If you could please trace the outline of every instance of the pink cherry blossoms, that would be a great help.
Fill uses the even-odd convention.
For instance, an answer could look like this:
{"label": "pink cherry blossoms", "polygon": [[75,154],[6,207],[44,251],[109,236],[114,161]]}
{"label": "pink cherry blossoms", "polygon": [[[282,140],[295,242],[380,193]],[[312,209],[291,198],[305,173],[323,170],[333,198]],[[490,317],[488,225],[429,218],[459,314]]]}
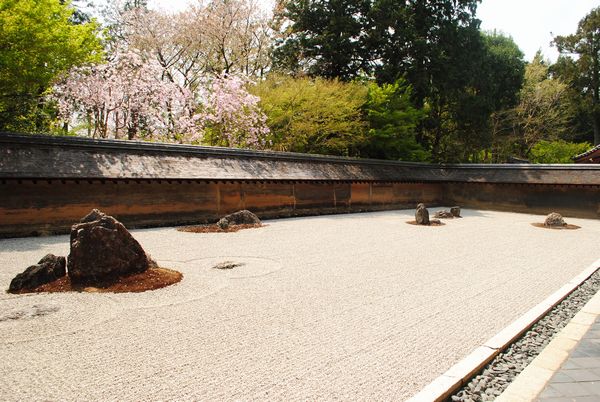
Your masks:
{"label": "pink cherry blossoms", "polygon": [[84,122],[90,136],[105,138],[126,138],[131,139],[143,137],[162,139],[175,139],[183,133],[194,136],[202,129],[201,124],[202,119],[194,113],[194,104],[192,94],[187,90],[173,83],[161,80],[162,69],[157,63],[144,60],[139,54],[132,52],[116,53],[112,60],[106,64],[74,69],[62,82],[55,86],[53,96],[58,101],[60,117],[67,121]]}
{"label": "pink cherry blossoms", "polygon": [[242,78],[234,76],[212,78],[208,87],[204,112],[204,123],[207,128],[211,145],[215,145],[257,148],[264,148],[266,144],[266,137],[269,133],[269,129],[266,123],[266,115],[260,110],[259,105],[260,98],[249,93],[245,88],[245,83]]}
{"label": "pink cherry blossoms", "polygon": [[269,130],[266,125],[266,117],[258,107],[259,98],[249,94],[242,79],[234,76],[203,79],[195,93],[165,78],[164,69],[154,60],[145,60],[139,53],[130,52],[118,53],[106,64],[74,69],[54,89],[52,97],[58,104],[60,118],[74,126],[80,134],[82,126],[86,134],[93,137],[109,138],[148,139],[240,147],[262,148]]}

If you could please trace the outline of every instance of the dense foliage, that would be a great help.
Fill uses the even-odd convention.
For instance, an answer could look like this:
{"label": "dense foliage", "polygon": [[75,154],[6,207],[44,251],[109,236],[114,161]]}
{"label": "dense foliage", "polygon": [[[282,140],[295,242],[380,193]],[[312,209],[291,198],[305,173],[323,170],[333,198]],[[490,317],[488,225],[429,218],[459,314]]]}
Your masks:
{"label": "dense foliage", "polygon": [[298,78],[272,74],[252,90],[261,99],[260,106],[267,116],[267,123],[271,131],[269,142],[272,149],[287,151],[315,153],[371,158],[421,161],[429,158],[429,153],[416,142],[416,128],[425,114],[413,106],[411,100],[411,88],[402,79],[393,84],[366,83],[355,81],[346,83],[342,81],[308,77]]}
{"label": "dense foliage", "polygon": [[88,62],[99,61],[102,56],[101,40],[97,37],[99,26],[94,21],[83,23],[76,23],[71,20],[75,10],[69,6],[56,0],[0,0],[0,129],[9,130],[38,132],[47,130],[52,117],[52,111],[45,102],[43,96],[56,78],[71,68]]}
{"label": "dense foliage", "polygon": [[411,101],[412,88],[401,79],[392,84],[382,84],[370,83],[368,87],[367,100],[364,107],[368,128],[367,135],[360,148],[360,156],[379,159],[387,159],[413,161],[424,161],[429,159],[430,155],[416,140],[416,130],[418,125],[425,116],[424,112],[415,108]]}
{"label": "dense foliage", "polygon": [[551,141],[541,140],[532,147],[531,152],[531,162],[536,163],[562,163],[564,164],[573,163],[573,157],[582,153],[588,150],[593,146],[589,143],[577,143],[567,142],[563,140]]}
{"label": "dense foliage", "polygon": [[362,116],[362,108],[366,102],[367,88],[359,83],[345,83],[335,80],[303,78],[294,78],[281,75],[270,75],[267,79],[259,83],[252,91],[261,99],[260,106],[267,116],[267,123],[271,131],[270,144],[274,150],[356,156],[359,146],[363,143],[366,126]]}
{"label": "dense foliage", "polygon": [[[593,10],[579,22],[578,28],[575,34],[564,36],[557,36],[554,40],[555,44],[564,57],[557,64],[563,64],[556,71],[562,75],[566,75],[571,84],[578,92],[584,105],[584,110],[588,115],[593,127],[593,137],[595,145],[600,143],[600,7]],[[570,54],[577,57],[571,59]]]}
{"label": "dense foliage", "polygon": [[541,162],[567,162],[591,142],[600,143],[600,8],[594,9],[580,22],[576,33],[553,39],[562,56],[552,65],[539,54],[527,64],[513,39],[499,32],[482,32],[475,16],[479,0],[278,0],[272,15],[262,12],[256,0],[198,0],[177,14],[148,9],[146,0],[108,0],[101,12],[101,28],[87,2],[58,0],[0,0],[0,130],[60,133],[98,137],[155,140],[401,160],[447,162],[505,162],[515,158]]}

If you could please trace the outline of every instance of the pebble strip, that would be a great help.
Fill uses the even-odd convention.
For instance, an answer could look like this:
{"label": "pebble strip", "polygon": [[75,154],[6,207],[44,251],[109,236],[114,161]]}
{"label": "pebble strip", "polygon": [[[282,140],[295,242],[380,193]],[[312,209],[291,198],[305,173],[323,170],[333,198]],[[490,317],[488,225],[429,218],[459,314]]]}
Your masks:
{"label": "pebble strip", "polygon": [[525,334],[497,356],[463,387],[451,397],[451,401],[463,401],[467,402],[492,401],[502,393],[519,373],[539,354],[552,339],[600,289],[600,270],[598,270],[528,330]]}

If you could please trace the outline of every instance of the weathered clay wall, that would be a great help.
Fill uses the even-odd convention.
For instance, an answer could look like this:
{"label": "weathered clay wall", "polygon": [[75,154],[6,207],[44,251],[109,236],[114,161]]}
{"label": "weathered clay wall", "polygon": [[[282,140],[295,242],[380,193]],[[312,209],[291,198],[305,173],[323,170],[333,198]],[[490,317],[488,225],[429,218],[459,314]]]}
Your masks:
{"label": "weathered clay wall", "polygon": [[223,214],[244,208],[252,210],[264,218],[411,208],[421,201],[431,206],[457,204],[465,207],[545,214],[554,210],[568,216],[600,218],[600,165],[434,165],[228,149],[71,138],[27,136],[0,133],[0,237],[67,232],[71,225],[93,208],[99,208],[115,216],[130,227],[176,225],[215,221]]}
{"label": "weathered clay wall", "polygon": [[441,203],[441,187],[436,184],[419,183],[292,182],[173,180],[106,180],[102,179],[82,180],[50,180],[10,179],[0,181],[0,237],[66,233],[71,225],[95,207],[116,217],[129,227],[143,227],[214,222],[224,214],[243,209],[250,209],[262,218],[268,218],[406,208],[413,208],[415,198],[432,205]]}
{"label": "weathered clay wall", "polygon": [[585,218],[600,218],[600,185],[539,185],[507,183],[500,184],[496,183],[444,183],[443,188],[444,199],[467,208],[539,214],[547,214],[554,211],[558,212],[565,216]]}

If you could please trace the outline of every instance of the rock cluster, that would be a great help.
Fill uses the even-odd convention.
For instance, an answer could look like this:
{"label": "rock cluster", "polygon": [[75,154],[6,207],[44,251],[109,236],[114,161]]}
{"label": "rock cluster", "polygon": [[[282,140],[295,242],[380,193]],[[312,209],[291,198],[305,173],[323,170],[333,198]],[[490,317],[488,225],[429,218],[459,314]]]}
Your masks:
{"label": "rock cluster", "polygon": [[415,220],[418,225],[428,225],[430,224],[429,213],[427,209],[423,203],[419,203],[417,206],[415,213]]}
{"label": "rock cluster", "polygon": [[565,226],[567,225],[563,218],[561,214],[555,212],[551,212],[546,218],[544,224],[544,226],[555,227],[560,227]]}
{"label": "rock cluster", "polygon": [[225,216],[218,221],[217,224],[221,229],[226,229],[230,227],[230,226],[247,224],[254,225],[260,225],[261,223],[260,219],[253,213],[247,210],[241,210],[234,213]]}
{"label": "rock cluster", "polygon": [[66,262],[65,257],[56,256],[52,254],[47,254],[36,264],[29,267],[23,272],[15,276],[11,282],[8,291],[11,292],[18,292],[24,290],[31,290],[42,285],[58,279],[66,275]]}
{"label": "rock cluster", "polygon": [[9,287],[9,292],[18,292],[24,290],[32,290],[39,286],[53,281],[67,275],[73,284],[78,285],[100,286],[112,283],[120,278],[145,271],[150,267],[156,267],[156,264],[145,252],[139,243],[135,240],[122,223],[98,210],[94,209],[78,223],[72,226],[70,242],[70,253],[67,259],[49,254],[36,264],[28,268],[14,278]]}

